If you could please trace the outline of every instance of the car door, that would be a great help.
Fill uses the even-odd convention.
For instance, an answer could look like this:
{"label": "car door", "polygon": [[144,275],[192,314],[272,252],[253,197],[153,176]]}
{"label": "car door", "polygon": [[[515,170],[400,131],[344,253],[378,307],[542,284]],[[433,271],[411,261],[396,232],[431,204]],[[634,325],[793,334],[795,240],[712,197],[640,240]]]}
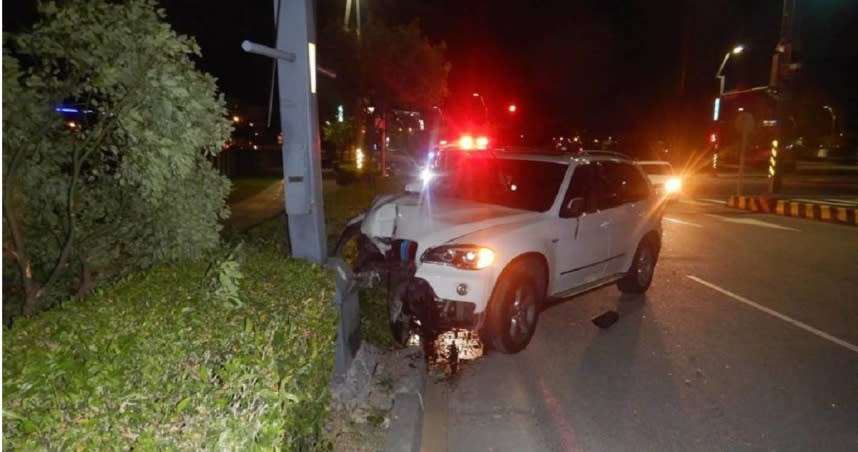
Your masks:
{"label": "car door", "polygon": [[560,212],[558,237],[555,246],[555,293],[561,293],[600,278],[604,275],[607,260],[611,249],[608,213],[597,209],[598,189],[596,185],[595,168],[594,164],[581,164],[576,166],[564,197]]}
{"label": "car door", "polygon": [[647,226],[647,216],[651,191],[650,184],[640,170],[630,163],[624,162],[606,162],[602,169],[606,172],[605,177],[617,196],[616,201],[611,209],[611,250],[610,255],[614,258],[608,262],[607,274],[621,273],[627,271],[626,264],[633,256],[636,250],[638,240],[644,233],[643,229]]}

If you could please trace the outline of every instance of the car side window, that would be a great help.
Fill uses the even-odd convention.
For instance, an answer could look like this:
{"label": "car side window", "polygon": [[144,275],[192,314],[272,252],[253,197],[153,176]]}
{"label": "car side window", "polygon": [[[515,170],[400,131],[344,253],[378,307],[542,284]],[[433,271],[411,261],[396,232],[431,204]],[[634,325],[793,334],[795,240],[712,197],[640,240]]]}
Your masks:
{"label": "car side window", "polygon": [[562,204],[561,213],[568,213],[571,201],[577,198],[582,198],[584,203],[583,208],[579,213],[587,213],[595,211],[596,207],[592,197],[593,166],[589,164],[581,164],[575,168]]}
{"label": "car side window", "polygon": [[649,197],[650,193],[650,186],[648,182],[637,168],[630,164],[620,163],[617,167],[621,193],[622,203],[640,201]]}
{"label": "car side window", "polygon": [[619,173],[619,164],[615,162],[607,161],[594,162],[595,170],[593,187],[595,206],[597,210],[605,210],[618,206],[623,203],[622,194],[622,179]]}

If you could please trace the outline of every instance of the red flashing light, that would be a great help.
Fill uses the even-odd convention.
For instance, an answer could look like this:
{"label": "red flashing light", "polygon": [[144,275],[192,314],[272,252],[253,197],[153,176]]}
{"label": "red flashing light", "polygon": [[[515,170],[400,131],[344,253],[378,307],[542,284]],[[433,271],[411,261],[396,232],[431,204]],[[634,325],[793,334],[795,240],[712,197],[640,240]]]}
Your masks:
{"label": "red flashing light", "polygon": [[711,143],[717,143],[717,138],[718,140],[717,134],[713,133],[711,133],[709,137],[710,144]]}
{"label": "red flashing light", "polygon": [[508,110],[510,113],[514,113],[517,111],[517,107],[515,104],[511,104],[510,106],[509,104]]}
{"label": "red flashing light", "polygon": [[462,135],[459,140],[459,145],[460,149],[464,150],[485,149],[488,147],[489,141],[488,137],[484,136],[479,136],[475,138],[470,135]]}
{"label": "red flashing light", "polygon": [[459,139],[459,144],[460,148],[464,150],[468,150],[473,149],[474,145],[474,140],[472,136],[468,135],[464,135]]}

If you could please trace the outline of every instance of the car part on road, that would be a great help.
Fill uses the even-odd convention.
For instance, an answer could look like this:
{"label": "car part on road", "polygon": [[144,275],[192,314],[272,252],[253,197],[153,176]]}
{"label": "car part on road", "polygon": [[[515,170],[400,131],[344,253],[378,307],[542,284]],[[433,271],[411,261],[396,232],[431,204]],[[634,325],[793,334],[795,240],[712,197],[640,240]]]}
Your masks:
{"label": "car part on road", "polygon": [[614,324],[619,319],[619,315],[617,311],[609,310],[604,313],[596,317],[591,320],[593,324],[602,329],[608,328]]}

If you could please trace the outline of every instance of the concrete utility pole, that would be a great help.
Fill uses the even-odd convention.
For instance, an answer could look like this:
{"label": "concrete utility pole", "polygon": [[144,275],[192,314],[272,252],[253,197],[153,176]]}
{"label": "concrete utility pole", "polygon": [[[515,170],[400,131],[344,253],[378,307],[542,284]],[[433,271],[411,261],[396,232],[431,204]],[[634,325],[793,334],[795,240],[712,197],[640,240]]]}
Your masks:
{"label": "concrete utility pole", "polygon": [[335,73],[317,67],[313,0],[274,0],[275,22],[277,30],[276,49],[244,40],[242,47],[245,51],[274,58],[277,63],[281,123],[283,140],[284,188],[292,256],[321,264],[327,263],[335,272],[336,291],[333,299],[341,312],[335,353],[335,374],[341,378],[350,366],[360,343],[358,292],[353,274],[341,259],[327,260],[326,242],[321,177],[321,153],[316,92],[316,72],[335,78]]}
{"label": "concrete utility pole", "polygon": [[321,154],[316,93],[316,74],[315,16],[312,0],[274,0],[275,22],[277,26],[276,49],[246,41],[241,45],[245,51],[275,58],[277,63],[281,126],[283,139],[282,150],[284,173],[285,208],[288,217],[289,239],[292,256],[321,264],[325,263],[327,256],[321,178]]}
{"label": "concrete utility pole", "polygon": [[293,64],[278,58],[278,81],[280,104],[281,130],[284,138],[282,150],[284,169],[284,187],[292,256],[324,264],[327,257],[321,177],[321,147],[318,123],[318,110],[316,94],[316,58],[315,13],[312,0],[285,0],[277,7],[281,0],[274,0],[275,10],[280,14],[275,19],[278,26],[276,44],[278,49],[291,49],[297,54]]}

